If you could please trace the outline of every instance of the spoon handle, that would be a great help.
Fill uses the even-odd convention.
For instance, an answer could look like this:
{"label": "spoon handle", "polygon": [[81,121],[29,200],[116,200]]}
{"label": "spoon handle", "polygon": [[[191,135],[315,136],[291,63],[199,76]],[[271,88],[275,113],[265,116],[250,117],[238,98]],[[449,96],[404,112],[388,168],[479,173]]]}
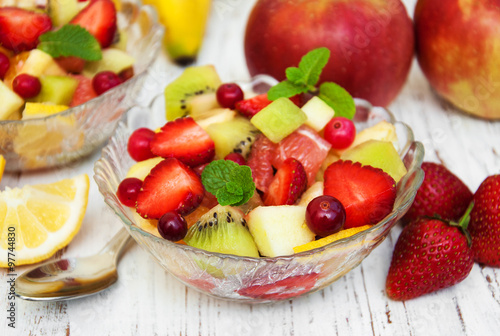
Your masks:
{"label": "spoon handle", "polygon": [[125,228],[121,228],[115,235],[101,250],[98,254],[109,254],[116,260],[118,259],[127,244],[132,238],[128,232]]}

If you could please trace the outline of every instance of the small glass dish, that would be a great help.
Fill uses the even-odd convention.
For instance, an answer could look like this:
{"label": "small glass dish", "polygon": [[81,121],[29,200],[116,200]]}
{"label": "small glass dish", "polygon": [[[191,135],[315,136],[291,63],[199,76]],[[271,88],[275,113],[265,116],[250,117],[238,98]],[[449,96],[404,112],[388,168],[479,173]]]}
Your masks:
{"label": "small glass dish", "polygon": [[[134,162],[127,153],[127,142],[130,135],[137,127],[149,126],[153,129],[161,125],[156,121],[152,124],[133,124],[137,121],[144,122],[148,116],[164,115],[162,96],[154,101],[149,108],[135,108],[128,113],[129,123],[120,123],[116,132],[104,149],[101,157],[94,165],[94,178],[107,204],[113,209],[137,243],[145,250],[169,273],[188,286],[213,297],[243,302],[252,303],[270,302],[292,298],[319,290],[329,285],[354,268],[382,242],[396,223],[408,210],[423,179],[423,173],[421,166],[424,154],[424,149],[421,143],[414,141],[412,130],[403,123],[395,121],[391,113],[384,108],[374,107],[365,100],[356,99],[357,111],[355,121],[358,130],[371,126],[382,120],[395,124],[400,146],[399,153],[409,172],[397,184],[397,196],[393,211],[377,224],[369,229],[317,249],[287,256],[268,258],[252,258],[209,252],[185,245],[177,244],[158,237],[141,229],[137,221],[134,209],[122,205],[115,194],[118,185]],[[275,82],[272,78],[265,76],[258,76],[249,83],[243,83],[244,88],[265,90]]]}
{"label": "small glass dish", "polygon": [[148,69],[156,59],[161,49],[164,28],[158,21],[156,11],[151,6],[141,6],[139,1],[127,0],[122,3],[118,16],[118,26],[120,30],[125,32],[127,36],[127,52],[137,61],[134,65],[134,76],[124,83],[85,103],[49,117],[26,120],[12,120],[0,121],[0,153],[6,160],[5,170],[10,172],[43,169],[66,164],[89,154],[99,147],[108,139],[115,129],[124,112],[134,105],[148,74]]}

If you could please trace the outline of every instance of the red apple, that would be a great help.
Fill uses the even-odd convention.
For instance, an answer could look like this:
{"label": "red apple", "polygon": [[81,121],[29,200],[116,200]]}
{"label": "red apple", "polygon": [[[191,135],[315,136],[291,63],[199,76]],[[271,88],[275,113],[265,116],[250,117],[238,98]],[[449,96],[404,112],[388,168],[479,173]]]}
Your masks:
{"label": "red apple", "polygon": [[415,23],[417,54],[420,66],[435,91],[440,95],[463,111],[488,119],[500,119],[500,0],[418,0],[415,10]]}
{"label": "red apple", "polygon": [[355,97],[364,98],[376,105],[386,106],[396,97],[406,80],[412,61],[414,49],[414,36],[412,23],[401,0],[259,0],[251,12],[247,25],[245,39],[245,52],[248,68],[252,75],[263,73],[268,74],[279,80],[285,79],[285,68],[292,66],[297,66],[302,56],[311,50],[320,47],[328,47],[332,53],[319,82],[332,81],[342,86]]}

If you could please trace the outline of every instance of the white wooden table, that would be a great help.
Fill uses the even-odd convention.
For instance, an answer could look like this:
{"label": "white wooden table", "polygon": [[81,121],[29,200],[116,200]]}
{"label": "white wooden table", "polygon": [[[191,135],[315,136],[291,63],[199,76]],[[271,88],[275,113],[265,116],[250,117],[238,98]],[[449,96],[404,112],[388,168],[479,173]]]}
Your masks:
{"label": "white wooden table", "polygon": [[[327,288],[308,296],[271,305],[246,305],[214,299],[187,288],[169,275],[136,245],[132,245],[119,264],[119,282],[110,289],[94,296],[69,302],[43,303],[15,300],[16,316],[15,330],[7,326],[8,280],[5,270],[0,271],[0,335],[215,335],[219,336],[246,335],[424,335],[429,336],[460,335],[500,335],[500,269],[475,265],[467,279],[454,287],[406,302],[395,302],[388,299],[384,292],[386,275],[389,267],[393,248],[401,229],[398,225],[390,235],[361,265]],[[397,119],[408,123],[414,130],[416,139],[424,143],[427,161],[441,162],[458,175],[474,192],[486,176],[500,172],[500,122],[488,122],[476,119],[459,112],[436,97],[430,89],[418,66],[415,62],[409,78],[402,92],[390,107]],[[214,6],[199,64],[214,63],[223,80],[248,79],[243,52],[243,34],[247,17],[255,0],[214,0]],[[58,252],[57,256],[85,256],[98,252],[121,226],[119,219],[107,208],[92,179],[88,209],[80,232],[67,248]],[[50,182],[84,172],[92,176],[93,163],[99,156],[98,152],[87,159],[64,168],[43,173],[6,175],[1,182],[0,188],[19,186],[30,183]],[[146,85],[144,99],[153,95],[181,71],[161,58],[153,68],[151,81]],[[412,16],[415,0],[405,0],[409,12]],[[17,273],[22,272],[26,267],[17,267]]]}

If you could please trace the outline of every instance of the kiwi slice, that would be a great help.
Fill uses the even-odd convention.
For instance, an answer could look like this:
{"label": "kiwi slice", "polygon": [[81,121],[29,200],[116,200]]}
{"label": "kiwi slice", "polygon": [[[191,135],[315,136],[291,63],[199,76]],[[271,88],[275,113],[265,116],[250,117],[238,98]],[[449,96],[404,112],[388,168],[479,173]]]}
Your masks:
{"label": "kiwi slice", "polygon": [[232,152],[241,153],[245,158],[250,151],[252,145],[259,131],[251,124],[249,120],[243,117],[237,117],[231,120],[223,122],[211,124],[205,129],[215,144],[216,158],[223,159],[228,154]]}
{"label": "kiwi slice", "polygon": [[195,97],[208,93],[214,93],[221,84],[221,81],[214,67],[210,65],[206,65],[204,66],[199,66],[186,68],[183,73],[166,87],[164,92],[166,109],[166,119],[169,121],[188,115],[191,109],[191,100]]}
{"label": "kiwi slice", "polygon": [[255,257],[259,257],[258,250],[248,228],[242,213],[237,209],[227,206],[217,205],[200,218],[189,230],[184,240],[188,245],[208,251],[242,256]]}

